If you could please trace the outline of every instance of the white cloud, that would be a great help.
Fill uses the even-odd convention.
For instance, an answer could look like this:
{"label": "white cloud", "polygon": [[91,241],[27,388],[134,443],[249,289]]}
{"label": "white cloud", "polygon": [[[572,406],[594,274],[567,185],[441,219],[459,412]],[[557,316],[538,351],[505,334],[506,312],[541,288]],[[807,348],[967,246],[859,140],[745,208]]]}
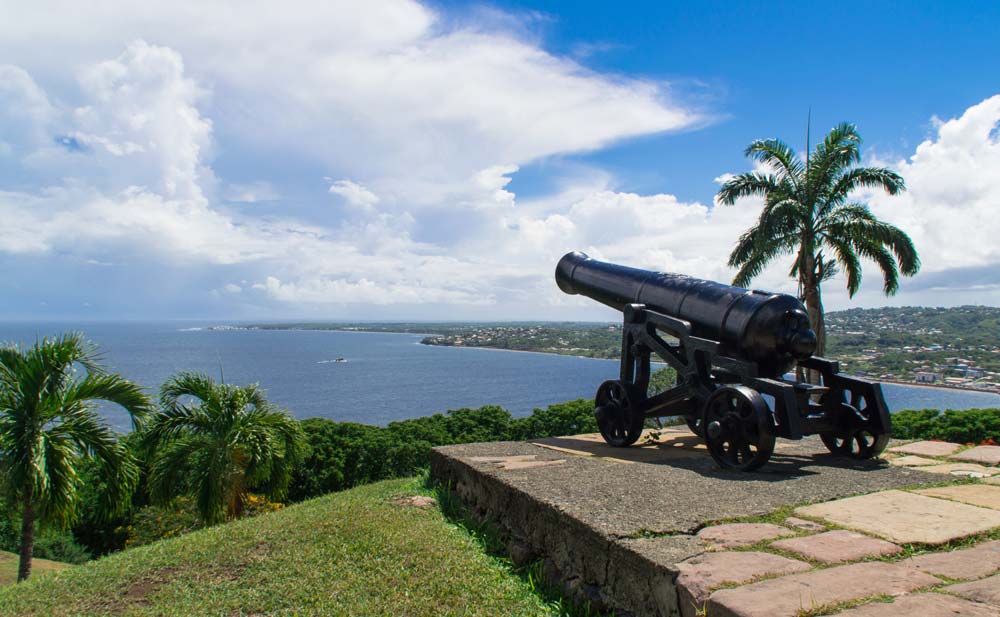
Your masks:
{"label": "white cloud", "polygon": [[[628,137],[691,126],[701,114],[671,102],[669,84],[594,72],[571,59],[552,55],[514,29],[446,25],[432,10],[411,1],[305,4],[244,3],[237,18],[226,6],[186,2],[143,7],[142,15],[124,2],[92,6],[17,4],[0,26],[0,89],[0,153],[10,177],[24,171],[34,184],[0,184],[0,254],[50,262],[55,273],[67,259],[113,265],[100,270],[156,268],[158,276],[133,277],[155,286],[166,271],[178,272],[180,294],[204,293],[229,306],[265,307],[276,314],[327,315],[331,309],[362,304],[404,311],[425,304],[424,317],[544,317],[543,307],[560,306],[559,317],[604,315],[588,301],[563,297],[552,282],[552,267],[564,252],[581,248],[596,257],[721,280],[732,276],[724,262],[739,233],[754,222],[759,205],[749,200],[731,208],[684,202],[669,194],[643,195],[618,190],[610,173],[582,168],[549,196],[520,200],[510,184],[523,165],[556,155],[593,150]],[[995,207],[1000,202],[996,127],[1000,96],[942,123],[910,159],[897,163],[911,187],[903,198],[872,197],[875,212],[911,231],[925,259],[924,275],[905,284],[900,299],[947,296],[940,289],[961,281],[968,295],[1000,293],[982,269],[999,262]],[[761,276],[761,287],[793,290],[784,262]],[[869,267],[863,295],[879,304],[877,274]],[[829,302],[838,303],[844,294],[830,285]],[[38,40],[50,44],[49,53],[37,54]],[[968,275],[948,280],[960,267]]]}
{"label": "white cloud", "polygon": [[339,180],[332,183],[328,191],[332,194],[339,195],[350,206],[366,212],[373,212],[375,207],[380,200],[375,194],[363,186],[349,180]]}

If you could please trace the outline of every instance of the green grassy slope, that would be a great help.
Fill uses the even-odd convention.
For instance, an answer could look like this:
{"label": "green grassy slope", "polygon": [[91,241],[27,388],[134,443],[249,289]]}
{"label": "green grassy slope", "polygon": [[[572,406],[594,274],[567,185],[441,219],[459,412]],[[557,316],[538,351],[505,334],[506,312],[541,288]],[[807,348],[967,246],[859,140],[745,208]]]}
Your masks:
{"label": "green grassy slope", "polygon": [[[10,552],[0,551],[0,586],[16,583],[19,560],[18,555]],[[33,560],[32,571],[32,576],[41,575],[71,567],[71,565],[59,562],[36,558]]]}
{"label": "green grassy slope", "polygon": [[427,493],[419,481],[413,479],[382,482],[312,500],[275,512],[130,550],[0,590],[0,615],[154,614],[183,615],[200,614],[451,615],[541,615],[554,611],[500,561],[487,555],[466,531],[450,523],[438,509],[425,510],[393,504],[395,496]]}

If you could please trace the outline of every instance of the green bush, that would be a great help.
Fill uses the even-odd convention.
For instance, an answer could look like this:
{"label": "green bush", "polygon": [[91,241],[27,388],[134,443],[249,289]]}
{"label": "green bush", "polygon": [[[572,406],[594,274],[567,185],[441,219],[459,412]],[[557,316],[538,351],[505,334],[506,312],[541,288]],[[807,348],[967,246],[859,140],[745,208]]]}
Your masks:
{"label": "green bush", "polygon": [[428,466],[430,451],[435,446],[474,442],[537,438],[597,431],[592,401],[581,399],[537,409],[529,417],[513,419],[509,412],[499,406],[486,406],[476,409],[462,409],[392,423],[384,427],[314,418],[301,421],[308,445],[303,460],[293,471],[288,500],[296,501],[384,479],[411,476]]}
{"label": "green bush", "polygon": [[71,532],[62,530],[45,530],[36,536],[33,551],[33,557],[74,564],[79,564],[90,560],[91,556],[86,549],[76,542]]}
{"label": "green bush", "polygon": [[129,548],[151,543],[159,540],[182,535],[201,528],[204,526],[194,502],[189,497],[178,497],[169,504],[164,506],[152,505],[141,508],[135,512],[130,523],[126,529],[127,538],[125,546]]}
{"label": "green bush", "polygon": [[961,443],[979,444],[985,442],[1000,442],[1000,409],[946,410],[942,412],[935,409],[911,410],[900,411],[892,416],[893,436],[902,439],[935,439]]}

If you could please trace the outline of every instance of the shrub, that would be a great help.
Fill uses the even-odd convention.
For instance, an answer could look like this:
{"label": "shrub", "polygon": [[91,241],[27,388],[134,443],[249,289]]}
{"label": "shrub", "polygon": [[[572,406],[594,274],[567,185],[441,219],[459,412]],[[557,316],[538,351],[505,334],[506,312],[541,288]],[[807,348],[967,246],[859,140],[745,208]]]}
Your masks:
{"label": "shrub", "polygon": [[946,410],[942,412],[935,409],[913,410],[900,411],[892,416],[893,436],[902,439],[936,439],[961,443],[970,443],[977,444],[989,441],[1000,442],[1000,409]]}
{"label": "shrub", "polygon": [[160,540],[185,534],[203,527],[203,522],[193,501],[187,497],[178,497],[168,504],[164,505],[152,505],[141,508],[133,514],[131,523],[126,528],[127,539],[124,545],[128,548],[144,545]]}

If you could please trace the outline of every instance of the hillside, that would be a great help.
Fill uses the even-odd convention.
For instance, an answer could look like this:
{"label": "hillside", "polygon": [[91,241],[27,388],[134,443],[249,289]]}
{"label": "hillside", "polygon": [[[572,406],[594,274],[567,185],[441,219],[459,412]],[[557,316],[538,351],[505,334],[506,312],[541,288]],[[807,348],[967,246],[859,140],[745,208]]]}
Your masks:
{"label": "hillside", "polygon": [[315,499],[275,512],[118,553],[90,563],[33,579],[24,584],[0,589],[0,615],[152,614],[195,615],[283,613],[337,615],[529,615],[558,614],[558,608],[547,604],[503,562],[487,555],[466,530],[449,522],[437,508],[425,510],[392,502],[396,497],[426,492],[416,479],[381,482]]}
{"label": "hillside", "polygon": [[[12,584],[16,582],[17,578],[19,559],[17,554],[4,551],[0,551],[0,586],[4,586]],[[58,571],[72,567],[71,565],[55,561],[51,561],[46,559],[34,559],[32,569],[32,576],[42,576],[48,573]]]}

